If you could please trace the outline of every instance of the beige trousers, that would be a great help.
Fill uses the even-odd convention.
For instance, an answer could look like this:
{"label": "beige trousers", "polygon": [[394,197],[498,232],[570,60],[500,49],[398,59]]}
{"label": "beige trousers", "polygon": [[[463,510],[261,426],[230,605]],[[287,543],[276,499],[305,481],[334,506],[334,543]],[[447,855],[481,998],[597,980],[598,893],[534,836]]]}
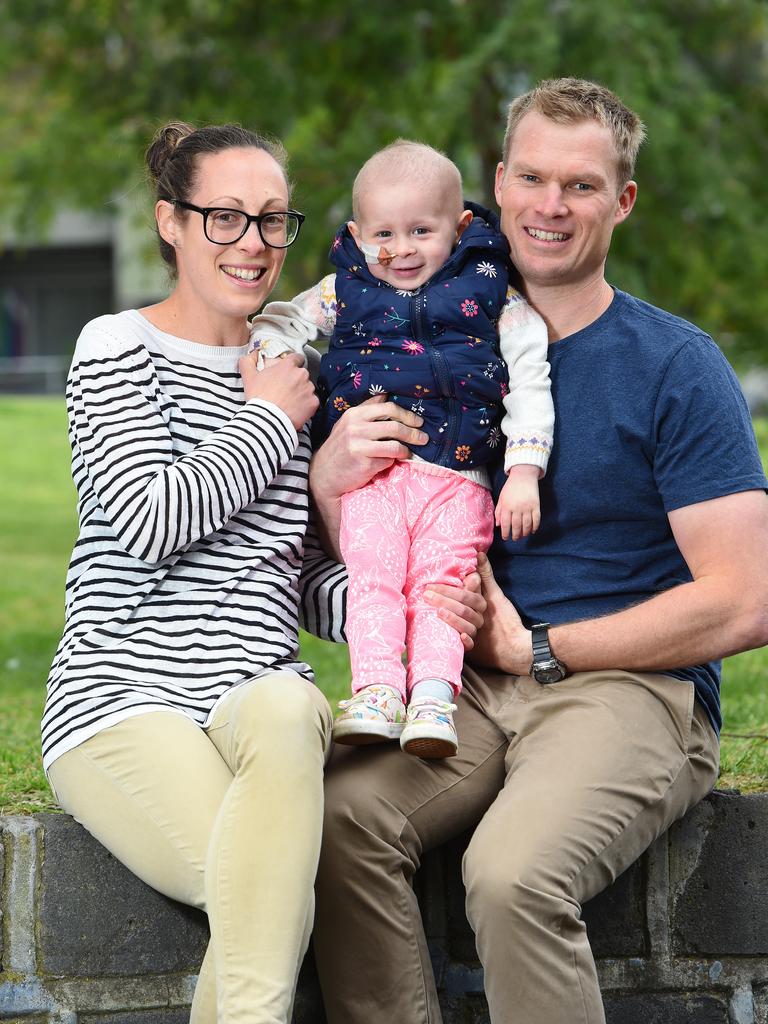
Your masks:
{"label": "beige trousers", "polygon": [[50,778],[60,804],[136,875],[169,897],[207,911],[212,935],[194,995],[192,1024],[288,1024],[298,970],[309,940],[313,914],[313,885],[319,852],[323,801],[323,766],[329,748],[332,713],[321,691],[291,671],[255,679],[234,689],[222,702],[206,732],[181,713],[157,712],[136,715],[102,732],[60,757],[51,767]]}
{"label": "beige trousers", "polygon": [[465,688],[458,701],[459,756],[443,761],[418,761],[391,745],[335,751],[326,773],[326,810],[322,852],[316,887],[317,905],[314,945],[329,1024],[437,1024],[441,1019],[429,956],[411,881],[423,852],[477,824],[463,863],[468,918],[474,930],[493,1024],[603,1024],[605,1017],[580,905],[612,882],[663,831],[710,790],[717,777],[718,745],[714,731],[694,696],[692,684],[661,675],[618,672],[579,673],[558,684],[542,686],[529,678],[465,670]]}

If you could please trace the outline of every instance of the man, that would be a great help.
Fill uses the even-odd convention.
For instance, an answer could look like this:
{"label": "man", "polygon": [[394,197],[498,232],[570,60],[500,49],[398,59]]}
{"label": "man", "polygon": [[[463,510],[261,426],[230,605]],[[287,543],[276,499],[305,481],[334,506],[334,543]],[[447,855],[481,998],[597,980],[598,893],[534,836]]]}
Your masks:
{"label": "man", "polygon": [[[461,754],[445,762],[415,762],[391,746],[337,752],[328,770],[326,826],[317,886],[316,954],[329,1022],[439,1022],[440,1013],[419,911],[410,883],[423,851],[478,823],[464,860],[468,918],[475,932],[493,1024],[597,1024],[604,1020],[596,970],[579,909],[639,856],[658,835],[710,790],[718,773],[719,657],[768,643],[768,504],[763,473],[745,404],[732,372],[712,341],[695,327],[610,287],[604,274],[613,229],[630,215],[638,192],[632,173],[644,126],[611,92],[593,83],[566,79],[546,82],[513,103],[495,186],[505,232],[528,299],[548,323],[556,426],[554,452],[542,489],[542,526],[533,538],[495,546],[490,558],[499,583],[481,559],[486,621],[471,650],[457,716]],[[346,488],[344,465],[360,467],[374,456],[396,457],[393,450],[362,443],[353,419],[319,454],[312,473],[315,499],[332,535],[339,493]],[[435,588],[444,616],[471,635],[470,615],[448,588]],[[407,420],[380,438],[413,441],[413,425]]]}

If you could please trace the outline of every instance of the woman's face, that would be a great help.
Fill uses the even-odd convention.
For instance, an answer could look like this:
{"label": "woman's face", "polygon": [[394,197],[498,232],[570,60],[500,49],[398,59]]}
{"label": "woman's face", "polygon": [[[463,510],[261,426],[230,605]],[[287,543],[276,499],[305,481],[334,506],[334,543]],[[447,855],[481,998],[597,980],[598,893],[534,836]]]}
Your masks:
{"label": "woman's face", "polygon": [[[241,320],[261,307],[276,284],[285,258],[285,251],[265,245],[254,222],[250,224],[245,235],[237,241],[226,245],[215,244],[207,239],[204,232],[202,215],[193,211],[182,212],[167,203],[159,203],[157,212],[161,235],[175,246],[178,272],[178,290],[186,302],[205,306],[206,312]],[[197,206],[229,208],[255,215],[271,211],[285,211],[288,207],[288,190],[282,170],[273,157],[263,150],[249,147],[228,149],[198,158],[196,183],[187,201]]]}

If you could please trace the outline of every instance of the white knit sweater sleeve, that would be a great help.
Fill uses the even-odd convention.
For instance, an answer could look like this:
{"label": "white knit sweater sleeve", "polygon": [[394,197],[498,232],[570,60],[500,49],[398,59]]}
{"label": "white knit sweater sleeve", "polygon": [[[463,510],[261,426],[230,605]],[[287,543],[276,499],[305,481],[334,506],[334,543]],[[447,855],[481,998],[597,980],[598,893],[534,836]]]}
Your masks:
{"label": "white knit sweater sleeve", "polygon": [[498,323],[500,350],[508,369],[510,384],[509,391],[503,400],[505,413],[502,422],[502,428],[506,441],[504,464],[505,471],[518,464],[533,464],[545,472],[553,444],[554,414],[547,358],[548,334],[545,322],[516,290],[510,287],[507,294],[507,300]]}
{"label": "white knit sweater sleeve", "polygon": [[333,332],[336,320],[335,274],[329,274],[315,285],[298,295],[290,301],[274,301],[267,304],[261,313],[251,319],[251,352],[258,352],[260,362],[263,356],[272,357],[287,351],[299,352],[311,361],[316,353],[309,346],[319,335],[330,336]]}
{"label": "white knit sweater sleeve", "polygon": [[272,403],[257,399],[243,404],[225,425],[212,431],[188,453],[176,454],[169,424],[173,413],[173,400],[161,390],[153,362],[141,339],[115,324],[116,317],[104,317],[87,325],[78,340],[69,377],[70,437],[74,452],[79,455],[97,501],[126,553],[147,564],[154,566],[221,528],[231,517],[258,498],[297,451],[298,435],[286,413]]}

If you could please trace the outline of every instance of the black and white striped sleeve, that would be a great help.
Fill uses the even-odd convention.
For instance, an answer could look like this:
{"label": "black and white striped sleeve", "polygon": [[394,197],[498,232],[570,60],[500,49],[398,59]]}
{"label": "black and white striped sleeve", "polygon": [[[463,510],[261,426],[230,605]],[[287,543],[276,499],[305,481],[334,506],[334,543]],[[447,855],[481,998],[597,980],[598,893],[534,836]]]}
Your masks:
{"label": "black and white striped sleeve", "polygon": [[331,559],[322,548],[310,513],[309,525],[305,539],[303,571],[299,583],[301,597],[300,610],[300,625],[306,630],[322,639],[346,643],[345,625],[347,586],[348,579],[346,566]]}
{"label": "black and white striped sleeve", "polygon": [[245,403],[225,425],[213,431],[189,452],[174,458],[167,402],[161,395],[153,362],[141,342],[111,336],[103,327],[87,326],[78,342],[68,384],[68,401],[73,449],[79,452],[95,494],[122,547],[132,556],[152,566],[187,548],[194,542],[220,529],[233,515],[258,498],[296,451],[299,437],[286,414],[272,403],[257,401]]}

